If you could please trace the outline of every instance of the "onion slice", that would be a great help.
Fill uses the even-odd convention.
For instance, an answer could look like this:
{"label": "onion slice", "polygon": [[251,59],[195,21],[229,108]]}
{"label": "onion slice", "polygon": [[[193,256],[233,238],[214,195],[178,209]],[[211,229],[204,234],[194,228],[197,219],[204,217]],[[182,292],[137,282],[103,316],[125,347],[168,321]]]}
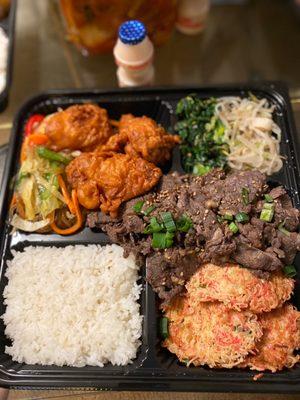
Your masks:
{"label": "onion slice", "polygon": [[45,227],[49,225],[50,221],[49,219],[45,219],[40,221],[34,221],[36,222],[26,220],[22,218],[16,214],[14,214],[9,224],[16,228],[26,232],[34,232]]}

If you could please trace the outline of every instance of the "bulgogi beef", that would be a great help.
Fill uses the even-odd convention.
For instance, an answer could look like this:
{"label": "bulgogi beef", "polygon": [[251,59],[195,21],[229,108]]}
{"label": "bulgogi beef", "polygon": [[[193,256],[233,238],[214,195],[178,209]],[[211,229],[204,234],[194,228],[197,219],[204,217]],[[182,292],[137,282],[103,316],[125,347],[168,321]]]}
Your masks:
{"label": "bulgogi beef", "polygon": [[[123,246],[127,254],[133,252],[141,262],[146,259],[147,279],[163,301],[163,305],[183,290],[186,282],[203,262],[212,262],[220,265],[228,261],[235,261],[262,277],[268,278],[271,271],[278,270],[291,263],[300,247],[300,235],[296,231],[299,225],[299,211],[293,207],[288,195],[283,187],[269,188],[264,175],[257,171],[234,172],[227,175],[222,170],[215,170],[204,176],[180,175],[176,173],[163,176],[157,189],[153,192],[127,202],[120,211],[118,219],[112,219],[100,213],[91,213],[88,217],[88,226],[100,228],[108,234],[111,240]],[[175,222],[184,215],[193,222],[188,232],[174,231],[172,247],[163,249],[153,248],[151,235],[144,232],[153,217],[160,222],[163,212],[170,212]],[[273,210],[275,215],[268,222],[259,218],[267,202]],[[136,204],[143,204],[138,213],[134,209]],[[244,221],[238,222],[237,214],[243,215]]]}

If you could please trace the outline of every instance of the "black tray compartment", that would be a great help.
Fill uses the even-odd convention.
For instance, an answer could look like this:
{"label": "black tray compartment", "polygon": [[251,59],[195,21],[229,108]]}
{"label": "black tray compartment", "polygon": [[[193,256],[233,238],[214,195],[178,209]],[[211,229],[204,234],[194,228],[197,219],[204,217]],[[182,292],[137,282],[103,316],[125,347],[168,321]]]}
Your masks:
{"label": "black tray compartment", "polygon": [[[117,119],[124,113],[132,113],[137,116],[146,115],[151,117],[172,133],[176,122],[175,109],[178,100],[190,93],[195,93],[202,98],[232,95],[246,96],[250,90],[256,97],[266,97],[275,107],[275,118],[282,130],[281,154],[286,157],[281,171],[270,178],[284,185],[289,191],[295,206],[300,208],[299,189],[299,164],[297,158],[297,138],[287,89],[285,85],[273,82],[230,86],[206,87],[202,88],[192,87],[160,88],[103,91],[99,90],[69,90],[51,91],[32,98],[25,103],[15,118],[0,195],[0,257],[0,313],[4,313],[3,298],[3,290],[7,282],[4,276],[7,261],[11,256],[11,249],[20,250],[29,245],[47,246],[51,245],[64,246],[70,244],[109,243],[105,234],[86,228],[77,234],[65,238],[54,234],[28,234],[17,232],[11,235],[7,222],[8,208],[13,191],[13,179],[18,169],[18,162],[24,127],[30,115],[34,113],[48,114],[75,103],[94,102],[107,109],[111,118]],[[300,366],[274,374],[266,373],[257,381],[253,381],[256,371],[234,369],[230,370],[214,370],[204,367],[187,367],[180,363],[176,357],[161,347],[157,328],[159,315],[156,297],[151,288],[145,281],[145,266],[140,273],[143,285],[143,290],[140,301],[142,313],[144,317],[142,341],[136,360],[126,367],[114,367],[108,364],[102,368],[96,367],[85,367],[81,368],[29,365],[15,363],[4,352],[4,347],[8,340],[4,334],[4,324],[0,321],[0,386],[21,388],[72,388],[112,390],[191,391],[233,392],[268,392],[285,393],[300,392]],[[183,173],[178,147],[173,152],[172,163],[165,168],[165,173],[172,169]],[[293,299],[294,304],[300,309],[300,290],[296,290]],[[299,255],[296,260],[296,266],[300,272],[300,260]]]}

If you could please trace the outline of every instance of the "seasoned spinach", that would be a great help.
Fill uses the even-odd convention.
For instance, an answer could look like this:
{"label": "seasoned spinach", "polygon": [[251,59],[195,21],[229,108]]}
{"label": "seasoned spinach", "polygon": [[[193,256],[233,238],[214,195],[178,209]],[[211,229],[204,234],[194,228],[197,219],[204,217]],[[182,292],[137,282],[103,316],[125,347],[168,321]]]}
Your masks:
{"label": "seasoned spinach", "polygon": [[179,101],[177,105],[176,112],[179,120],[175,127],[182,140],[180,147],[183,161],[183,166],[186,172],[198,175],[203,175],[215,167],[226,168],[226,155],[227,145],[223,142],[224,132],[224,126],[220,120],[215,116],[216,99],[212,98],[203,100],[199,98],[195,94],[191,94]]}

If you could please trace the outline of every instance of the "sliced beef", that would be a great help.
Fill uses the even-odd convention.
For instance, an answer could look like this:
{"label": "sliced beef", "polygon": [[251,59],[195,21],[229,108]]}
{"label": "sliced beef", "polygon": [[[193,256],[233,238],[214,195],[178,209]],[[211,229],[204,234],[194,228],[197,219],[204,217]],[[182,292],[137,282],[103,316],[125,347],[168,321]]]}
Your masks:
{"label": "sliced beef", "polygon": [[[126,254],[134,253],[139,263],[147,263],[147,279],[166,305],[177,294],[184,290],[185,283],[203,262],[213,262],[220,265],[225,262],[233,260],[249,269],[259,276],[267,278],[271,272],[280,269],[286,264],[291,264],[300,246],[300,236],[296,231],[299,225],[299,211],[294,208],[284,188],[280,186],[271,190],[267,186],[265,176],[257,171],[248,171],[231,173],[227,175],[222,170],[214,170],[204,176],[198,177],[174,173],[163,176],[155,191],[127,202],[121,208],[117,219],[112,219],[101,213],[90,213],[87,222],[89,226],[100,228],[107,233],[112,241],[124,247]],[[184,215],[191,218],[194,226],[187,232],[176,232],[172,248],[162,250],[152,248],[152,236],[144,233],[145,228],[154,216],[161,223],[161,212],[169,211],[175,221]],[[266,192],[270,194],[274,200],[275,212],[273,220],[269,222],[260,221],[260,213],[264,205]],[[226,214],[231,214],[233,219],[238,212],[246,212],[251,220],[244,224],[236,222],[239,230],[234,234],[229,228],[230,221],[223,218]],[[135,212],[133,207],[139,201],[144,202],[140,213]],[[248,203],[242,195],[242,187],[248,192]],[[288,232],[284,234],[278,229],[283,223]],[[152,211],[147,216],[149,207]]]}
{"label": "sliced beef", "polygon": [[252,269],[268,271],[274,271],[280,269],[283,265],[274,252],[266,252],[242,243],[237,243],[236,251],[232,255],[233,260],[239,264],[247,268]]}
{"label": "sliced beef", "polygon": [[196,252],[183,249],[174,248],[176,249],[169,249],[164,252],[157,252],[151,255],[147,258],[146,269],[146,276],[147,280],[163,301],[162,306],[166,305],[173,297],[184,290],[186,281],[192,276],[199,266],[199,260]]}

